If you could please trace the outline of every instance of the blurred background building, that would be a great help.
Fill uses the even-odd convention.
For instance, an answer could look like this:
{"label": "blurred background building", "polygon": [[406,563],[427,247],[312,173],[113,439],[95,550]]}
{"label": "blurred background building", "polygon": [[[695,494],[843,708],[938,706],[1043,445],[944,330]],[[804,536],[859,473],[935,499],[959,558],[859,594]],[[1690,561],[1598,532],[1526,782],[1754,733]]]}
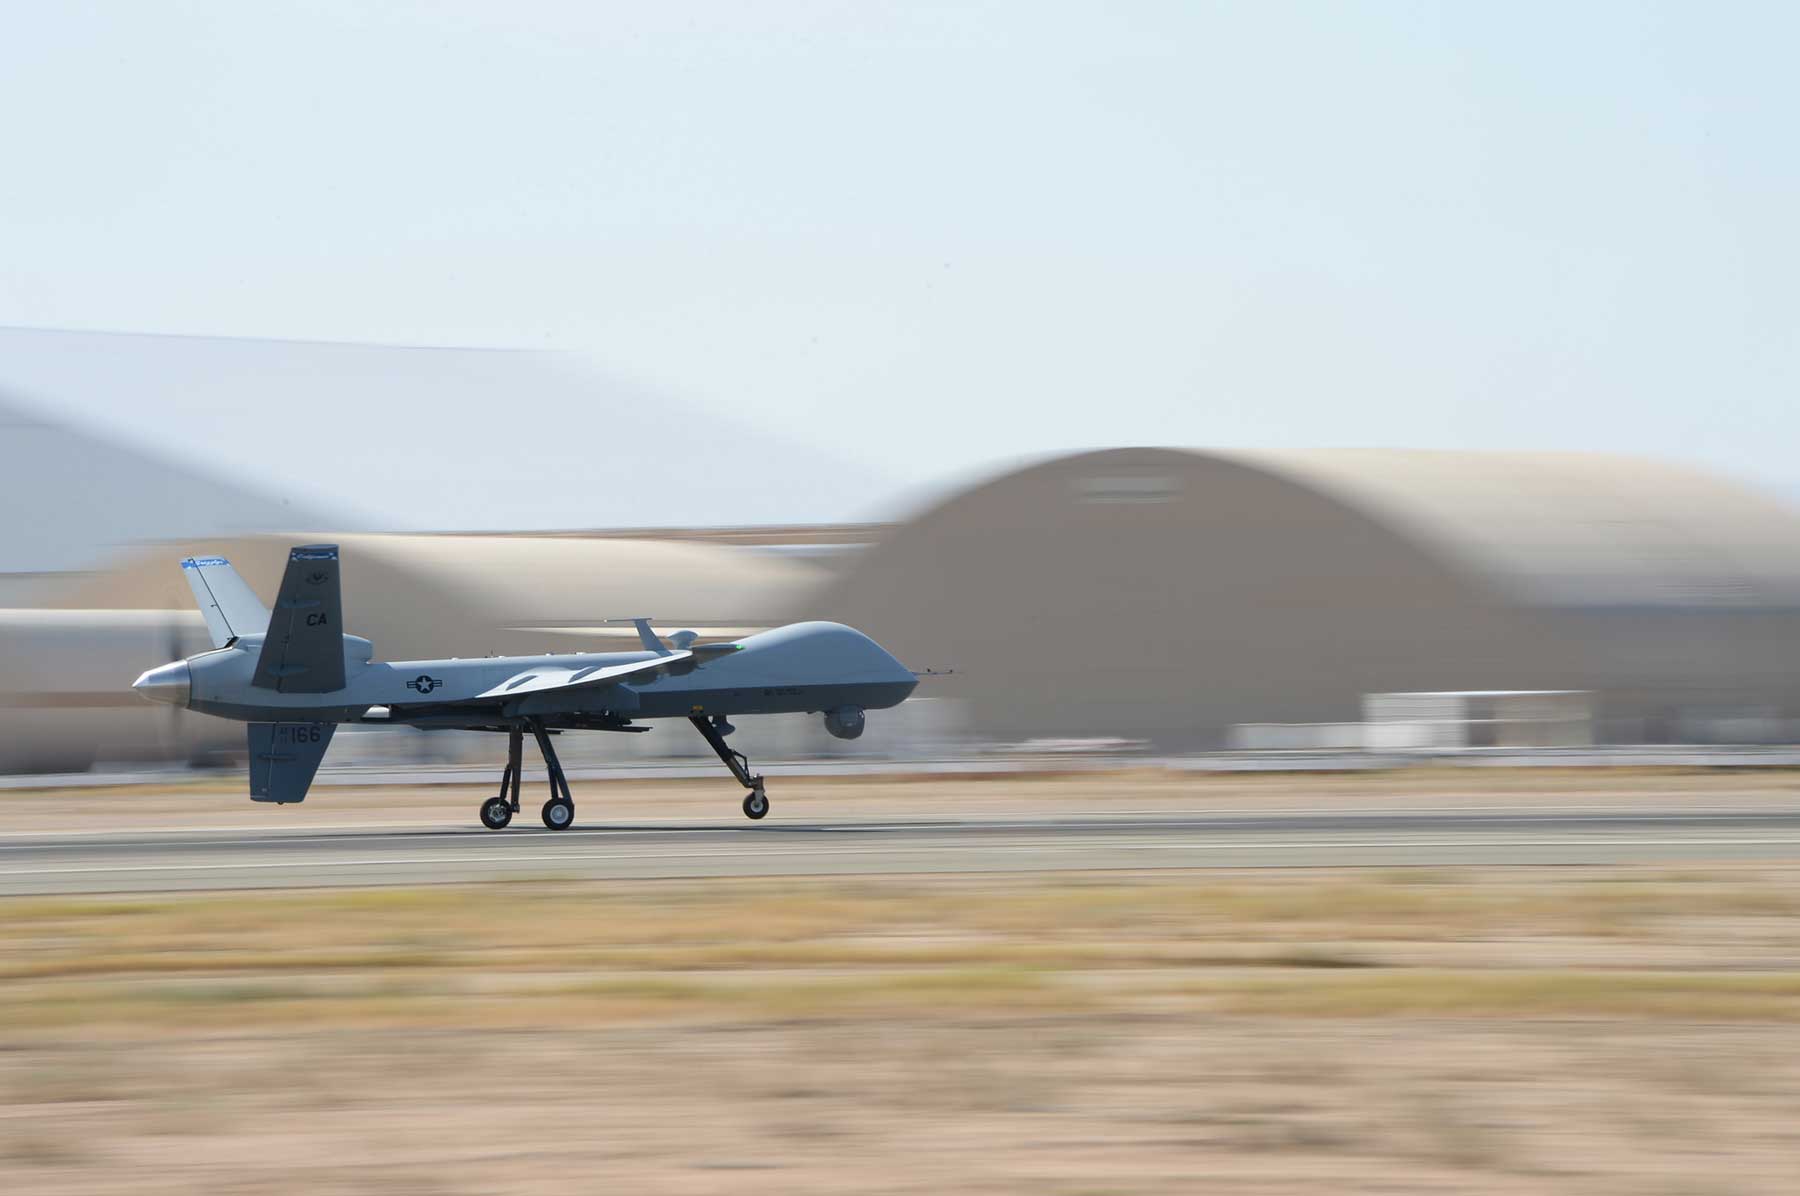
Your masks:
{"label": "blurred background building", "polygon": [[[865,629],[915,668],[955,668],[854,745],[833,740],[803,719],[746,728],[744,746],[767,755],[927,756],[1030,744],[1131,746],[1166,754],[1267,749],[1339,751],[1644,744],[1785,744],[1800,740],[1800,515],[1747,486],[1670,464],[1610,455],[1361,450],[1254,452],[1121,447],[1013,467],[890,523],[378,535],[364,519],[255,489],[255,461],[266,440],[250,420],[228,473],[62,423],[39,378],[29,403],[0,406],[0,480],[9,516],[0,532],[0,771],[78,771],[100,763],[229,761],[241,750],[240,727],[139,701],[127,687],[141,669],[204,648],[203,630],[175,561],[189,552],[229,556],[267,599],[295,538],[343,541],[347,616],[383,658],[601,650],[625,646],[605,619],[643,615],[719,638],[802,617],[841,620]],[[346,737],[338,758],[454,758],[457,738],[404,731]],[[680,756],[705,751],[696,737],[590,737],[593,759]],[[412,360],[443,365],[436,352],[322,347],[342,381],[349,361],[380,363],[363,381],[404,377]],[[731,489],[740,480],[701,452],[698,467],[663,476]],[[479,358],[485,371],[518,363],[517,386],[542,381],[526,355]],[[168,364],[154,338],[119,338],[133,354]],[[595,485],[642,487],[657,480],[609,477],[597,448]],[[221,351],[236,371],[251,348],[233,341]],[[390,470],[372,478],[367,499],[398,483]],[[778,472],[783,458],[765,445],[755,459]],[[85,351],[107,355],[111,343],[90,334]],[[189,341],[183,368],[205,374]],[[398,452],[406,470],[437,468]],[[275,360],[308,350],[275,344]]]}
{"label": "blurred background building", "polygon": [[1591,728],[1556,737],[1616,742],[1792,742],[1800,703],[1800,520],[1791,509],[1731,482],[1664,463],[1602,455],[1350,450],[1269,452],[1120,449],[1064,457],[1003,475],[888,529],[808,607],[868,629],[905,660],[944,659],[960,669],[942,688],[966,701],[970,731],[985,740],[1091,736],[1141,738],[1171,752],[1240,746],[1242,724],[1288,725],[1287,747],[1347,747],[1343,725],[1361,722],[1365,695],[1401,692],[1582,690],[1593,694]]}

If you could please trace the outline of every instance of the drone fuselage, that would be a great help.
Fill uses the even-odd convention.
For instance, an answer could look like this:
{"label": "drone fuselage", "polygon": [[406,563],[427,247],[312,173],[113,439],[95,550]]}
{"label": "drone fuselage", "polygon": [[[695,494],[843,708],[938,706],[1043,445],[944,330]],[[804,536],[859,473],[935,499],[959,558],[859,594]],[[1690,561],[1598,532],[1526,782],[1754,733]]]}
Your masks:
{"label": "drone fuselage", "polygon": [[562,714],[621,720],[816,712],[846,707],[885,709],[904,701],[919,684],[916,677],[870,638],[840,623],[812,622],[784,626],[743,638],[730,653],[673,666],[669,672],[626,679],[609,685],[526,692],[513,699],[481,699],[513,678],[608,669],[656,661],[658,654],[645,651],[376,662],[368,659],[367,641],[345,636],[345,686],[328,694],[275,692],[252,684],[263,637],[253,636],[148,673],[139,692],[201,713],[246,722],[375,722],[429,726],[489,726],[536,715],[552,726]]}

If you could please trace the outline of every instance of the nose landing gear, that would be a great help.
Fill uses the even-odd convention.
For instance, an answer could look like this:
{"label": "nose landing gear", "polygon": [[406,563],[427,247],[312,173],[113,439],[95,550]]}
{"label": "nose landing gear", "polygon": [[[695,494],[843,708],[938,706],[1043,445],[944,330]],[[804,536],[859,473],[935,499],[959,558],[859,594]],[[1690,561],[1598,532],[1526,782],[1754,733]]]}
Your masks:
{"label": "nose landing gear", "polygon": [[729,747],[717,726],[707,717],[700,715],[690,715],[689,720],[706,740],[733,775],[749,792],[743,802],[742,808],[745,816],[753,820],[759,820],[766,816],[770,808],[764,785],[764,778],[759,774],[750,774],[748,758]]}

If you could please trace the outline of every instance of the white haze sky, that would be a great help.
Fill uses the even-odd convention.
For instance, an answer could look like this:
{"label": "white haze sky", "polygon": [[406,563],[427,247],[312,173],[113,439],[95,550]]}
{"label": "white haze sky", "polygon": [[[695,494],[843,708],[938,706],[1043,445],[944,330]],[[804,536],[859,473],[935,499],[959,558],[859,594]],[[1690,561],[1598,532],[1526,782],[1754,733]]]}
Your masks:
{"label": "white haze sky", "polygon": [[[570,350],[655,393],[809,445],[905,488],[1025,453],[1122,444],[1595,448],[1685,458],[1800,495],[1800,135],[1800,4],[926,4],[558,3],[9,3],[0,40],[0,325]],[[433,409],[419,437],[479,436],[493,419],[530,414],[527,395]],[[605,446],[626,453],[707,429],[658,427]],[[126,391],[87,399],[89,420],[123,417],[138,399]],[[313,460],[310,485],[356,487],[351,467]],[[495,471],[529,481],[531,458],[497,453]],[[795,508],[787,518],[828,520],[860,512]]]}

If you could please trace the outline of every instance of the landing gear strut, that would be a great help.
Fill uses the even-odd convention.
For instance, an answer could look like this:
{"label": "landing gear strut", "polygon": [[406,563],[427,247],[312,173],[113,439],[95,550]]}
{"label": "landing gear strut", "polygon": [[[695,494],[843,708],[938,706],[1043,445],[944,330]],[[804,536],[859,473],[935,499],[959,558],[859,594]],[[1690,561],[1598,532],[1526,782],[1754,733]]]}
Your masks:
{"label": "landing gear strut", "polygon": [[692,715],[688,718],[738,781],[749,791],[742,804],[743,813],[752,820],[761,820],[769,812],[769,803],[764,786],[764,777],[750,774],[748,758],[728,746],[723,735],[710,719],[704,716]]}
{"label": "landing gear strut", "polygon": [[505,828],[520,808],[519,801],[522,767],[522,730],[516,726],[508,729],[508,761],[497,796],[484,800],[480,810],[481,822],[489,829],[497,830]]}
{"label": "landing gear strut", "polygon": [[[525,730],[529,729],[546,763],[551,794],[540,810],[543,823],[550,830],[561,831],[573,826],[575,813],[572,794],[543,719],[529,716],[522,725],[508,727],[508,760],[498,794],[485,800],[480,807],[480,820],[488,829],[504,829],[520,810],[520,790],[522,782],[522,744]],[[729,747],[720,728],[711,718],[695,715],[688,718],[747,792],[742,804],[743,814],[754,821],[766,817],[770,807],[762,774],[751,774],[747,757]]]}
{"label": "landing gear strut", "polygon": [[[524,728],[515,726],[508,728],[508,761],[501,783],[499,794],[483,801],[479,815],[484,826],[496,830],[505,828],[520,810],[520,792],[522,781],[522,748]],[[540,719],[532,718],[525,721],[546,761],[552,797],[542,806],[541,815],[545,826],[553,830],[565,830],[574,824],[574,807],[571,793],[548,733]]]}
{"label": "landing gear strut", "polygon": [[540,719],[531,718],[528,723],[546,762],[552,794],[540,811],[545,826],[552,830],[567,830],[574,822],[574,808],[572,796],[549,736]]}

